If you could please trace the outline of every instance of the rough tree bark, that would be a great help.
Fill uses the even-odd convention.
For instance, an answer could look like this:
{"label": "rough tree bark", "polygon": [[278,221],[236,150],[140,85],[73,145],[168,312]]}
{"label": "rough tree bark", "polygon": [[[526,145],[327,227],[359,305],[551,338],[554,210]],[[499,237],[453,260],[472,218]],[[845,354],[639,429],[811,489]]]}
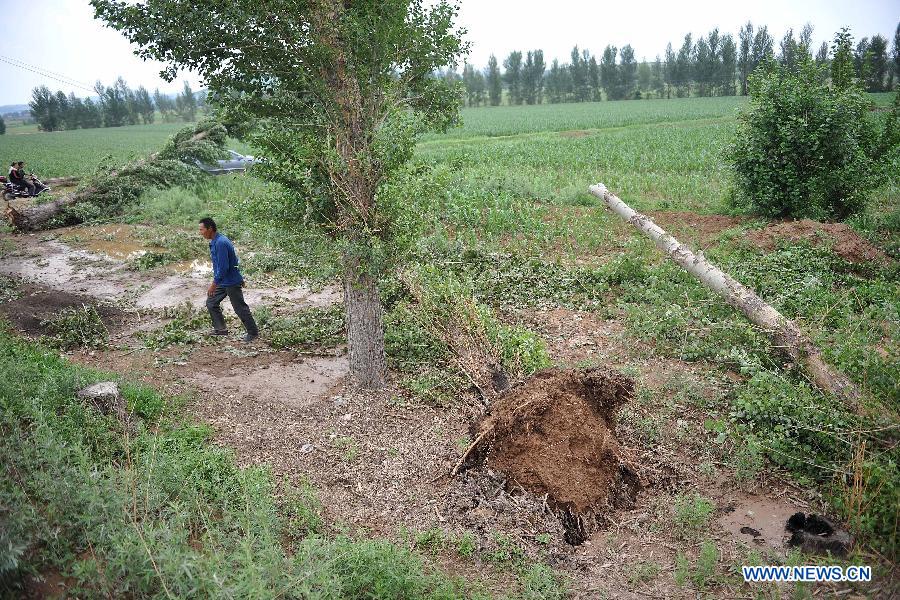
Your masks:
{"label": "rough tree bark", "polygon": [[387,369],[385,358],[382,313],[382,307],[375,280],[372,275],[364,271],[356,261],[349,260],[345,262],[344,287],[346,323],[351,375],[360,387],[368,389],[379,389],[384,383]]}
{"label": "rough tree bark", "polygon": [[786,318],[752,291],[710,263],[702,255],[695,255],[657,225],[648,217],[635,211],[608,190],[601,182],[589,188],[590,192],[602,200],[616,214],[653,240],[656,246],[678,264],[726,301],[731,306],[738,309],[753,323],[767,332],[777,346],[806,371],[813,383],[819,388],[840,398],[856,413],[860,410],[860,393],[851,381],[824,361],[820,352],[794,322]]}

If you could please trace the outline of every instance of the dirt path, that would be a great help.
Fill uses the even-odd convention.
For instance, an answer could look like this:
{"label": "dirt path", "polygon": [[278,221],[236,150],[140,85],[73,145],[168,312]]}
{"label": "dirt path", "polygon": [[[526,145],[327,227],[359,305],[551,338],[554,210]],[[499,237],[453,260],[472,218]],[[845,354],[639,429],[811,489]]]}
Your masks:
{"label": "dirt path", "polygon": [[[277,477],[295,483],[307,480],[315,487],[331,521],[396,539],[403,533],[439,529],[448,541],[469,531],[474,537],[479,556],[497,556],[510,540],[529,557],[545,561],[569,576],[574,598],[689,597],[697,592],[674,584],[675,555],[696,556],[702,539],[713,539],[719,548],[718,571],[723,571],[755,549],[783,556],[784,519],[797,510],[821,510],[821,499],[774,476],[761,475],[740,488],[706,424],[706,408],[721,400],[729,382],[703,365],[653,357],[652,350],[628,339],[620,321],[567,310],[524,311],[514,317],[545,336],[554,360],[567,367],[601,363],[631,371],[638,383],[637,399],[618,416],[620,449],[641,475],[643,487],[633,507],[609,515],[607,526],[578,547],[563,542],[564,528],[542,500],[524,493],[492,471],[468,471],[453,479],[447,474],[471,440],[470,426],[482,411],[476,399],[461,398],[454,406],[436,407],[411,402],[394,383],[378,394],[361,394],[346,386],[347,362],[343,353],[314,356],[275,350],[262,341],[247,346],[232,338],[154,352],[143,348],[140,333],[164,324],[160,309],[188,302],[201,307],[208,275],[128,271],[124,259],[38,236],[3,236],[0,242],[11,239],[16,251],[0,258],[0,273],[19,279],[21,297],[0,307],[7,316],[32,317],[30,334],[39,331],[39,316],[88,299],[110,303],[111,350],[70,354],[72,361],[136,377],[168,393],[188,395],[188,410],[214,428],[216,442],[233,449],[241,465],[268,465]],[[252,307],[279,302],[289,310],[335,302],[341,297],[335,288],[316,293],[302,286],[284,290],[260,288],[251,281],[246,295]],[[502,588],[512,577],[504,561],[458,560],[449,541],[440,556],[455,571],[482,578]],[[713,507],[700,530],[680,536],[674,498],[695,493],[709,499]]]}

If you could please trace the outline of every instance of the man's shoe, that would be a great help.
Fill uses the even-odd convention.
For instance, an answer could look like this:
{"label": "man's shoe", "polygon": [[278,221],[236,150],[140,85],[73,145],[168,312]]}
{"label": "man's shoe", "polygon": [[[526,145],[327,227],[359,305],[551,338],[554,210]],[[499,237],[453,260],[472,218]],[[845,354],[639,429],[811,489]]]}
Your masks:
{"label": "man's shoe", "polygon": [[257,334],[249,334],[249,333],[243,338],[243,342],[248,343],[249,343],[257,339],[258,339],[259,335]]}
{"label": "man's shoe", "polygon": [[227,336],[229,331],[225,330],[218,330],[214,329],[207,333],[207,336],[212,337],[223,336]]}

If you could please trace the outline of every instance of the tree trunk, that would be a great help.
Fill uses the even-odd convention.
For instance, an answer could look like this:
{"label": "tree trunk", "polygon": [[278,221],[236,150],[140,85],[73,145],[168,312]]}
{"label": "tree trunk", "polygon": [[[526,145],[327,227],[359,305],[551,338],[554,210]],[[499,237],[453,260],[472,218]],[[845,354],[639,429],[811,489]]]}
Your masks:
{"label": "tree trunk", "polygon": [[93,190],[89,189],[79,193],[69,194],[57,200],[20,209],[15,209],[10,203],[6,206],[5,217],[11,226],[20,231],[32,231],[38,229],[68,207],[89,196]]}
{"label": "tree trunk", "polygon": [[590,187],[590,192],[602,200],[614,212],[653,240],[658,248],[733,307],[738,309],[753,323],[766,331],[777,347],[781,349],[796,363],[803,367],[817,387],[842,399],[852,411],[858,412],[860,395],[855,385],[842,374],[824,362],[820,352],[794,322],[786,318],[752,291],[707,261],[702,255],[695,255],[654,223],[650,218],[635,211],[599,183]]}
{"label": "tree trunk", "polygon": [[370,273],[364,271],[355,257],[345,257],[344,291],[347,335],[351,376],[362,389],[378,389],[384,385],[386,370],[382,313],[382,307],[375,280]]}

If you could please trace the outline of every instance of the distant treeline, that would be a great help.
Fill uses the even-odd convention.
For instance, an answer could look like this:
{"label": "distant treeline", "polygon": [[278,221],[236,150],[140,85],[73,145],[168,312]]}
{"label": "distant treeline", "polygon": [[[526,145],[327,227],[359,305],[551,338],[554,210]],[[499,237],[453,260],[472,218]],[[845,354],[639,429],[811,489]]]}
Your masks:
{"label": "distant treeline", "polygon": [[54,93],[44,85],[32,90],[32,100],[29,104],[31,114],[41,130],[46,131],[82,129],[153,123],[158,110],[166,123],[180,119],[189,122],[195,121],[197,112],[205,103],[205,93],[197,97],[186,81],[182,91],[174,99],[156,90],[152,96],[143,85],[133,91],[120,76],[112,86],[105,87],[98,81],[94,88],[97,94],[97,101],[89,97],[84,99],[59,91]]}
{"label": "distant treeline", "polygon": [[[600,57],[574,46],[569,64],[554,60],[548,69],[542,50],[511,52],[503,62],[502,73],[496,57],[492,54],[484,71],[466,63],[461,75],[453,70],[441,73],[443,77],[463,82],[465,89],[465,103],[471,106],[502,104],[504,96],[509,104],[523,104],[597,101],[605,98],[611,100],[657,97],[720,96],[746,95],[748,77],[759,64],[770,58],[793,68],[804,56],[826,66],[831,58],[831,48],[824,41],[813,56],[812,25],[806,24],[797,37],[790,28],[775,49],[774,39],[766,26],[757,28],[749,21],[739,32],[737,42],[729,32],[723,35],[717,28],[696,40],[688,33],[677,51],[669,42],[663,57],[657,55],[654,61],[637,61],[631,44],[620,48],[608,44]],[[857,78],[868,92],[890,91],[900,79],[900,24],[898,24],[889,56],[887,39],[880,35],[862,39],[856,44],[854,60]]]}

